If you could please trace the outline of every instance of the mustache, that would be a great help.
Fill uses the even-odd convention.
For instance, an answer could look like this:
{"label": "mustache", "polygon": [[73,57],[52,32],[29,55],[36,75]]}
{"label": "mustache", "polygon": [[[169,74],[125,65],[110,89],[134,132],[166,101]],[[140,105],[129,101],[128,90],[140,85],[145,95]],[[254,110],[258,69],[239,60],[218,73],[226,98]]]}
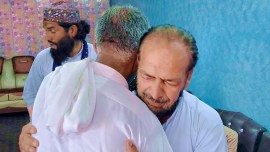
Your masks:
{"label": "mustache", "polygon": [[48,40],[48,42],[53,44],[56,45],[57,45],[57,43],[52,41]]}
{"label": "mustache", "polygon": [[157,103],[165,103],[169,101],[169,99],[167,98],[158,98],[156,99],[154,98],[150,95],[144,92],[143,91],[143,96],[144,96],[150,100]]}

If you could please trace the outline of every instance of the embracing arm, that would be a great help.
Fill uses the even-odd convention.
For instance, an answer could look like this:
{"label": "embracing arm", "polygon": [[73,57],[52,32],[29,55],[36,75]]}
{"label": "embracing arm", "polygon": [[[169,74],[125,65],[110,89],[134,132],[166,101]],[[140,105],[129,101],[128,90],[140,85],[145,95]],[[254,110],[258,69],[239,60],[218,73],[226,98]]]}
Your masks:
{"label": "embracing arm", "polygon": [[138,152],[137,147],[135,146],[131,140],[127,140],[125,143],[126,151],[129,152]]}
{"label": "embracing arm", "polygon": [[[19,137],[19,147],[22,152],[32,152],[36,151],[39,145],[39,141],[32,136],[32,135],[37,133],[37,130],[35,126],[30,122],[24,126],[23,127],[21,133]],[[43,103],[45,102],[45,98],[41,98],[45,96],[45,84],[46,84],[49,77],[50,76],[47,76],[42,83],[37,94],[37,99],[36,103]],[[41,112],[41,106],[44,104],[35,104],[34,111],[33,115],[32,120],[33,123],[37,121]],[[32,112],[33,106],[31,106],[31,114],[32,116]]]}
{"label": "embracing arm", "polygon": [[21,152],[35,152],[37,148],[39,145],[39,141],[31,136],[33,135],[31,134],[35,134],[37,131],[35,127],[30,123],[29,123],[24,126],[23,127],[21,133],[19,137],[19,147]]}

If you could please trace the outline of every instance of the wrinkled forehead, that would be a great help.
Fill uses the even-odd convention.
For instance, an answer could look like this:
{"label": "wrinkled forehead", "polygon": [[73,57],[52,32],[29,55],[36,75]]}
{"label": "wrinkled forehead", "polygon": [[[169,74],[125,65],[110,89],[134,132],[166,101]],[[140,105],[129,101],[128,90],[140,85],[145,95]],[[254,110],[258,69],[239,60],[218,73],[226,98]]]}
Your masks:
{"label": "wrinkled forehead", "polygon": [[191,59],[190,48],[183,40],[167,38],[163,36],[151,35],[145,39],[140,48],[140,59],[143,60],[156,60],[152,62],[161,62],[168,65],[172,65],[175,66],[180,64],[185,67],[188,67],[189,64]]}
{"label": "wrinkled forehead", "polygon": [[[161,50],[159,51],[164,50],[170,51],[173,50],[180,50],[178,51],[184,50],[188,52],[189,52],[190,48],[188,44],[186,43],[184,39],[178,36],[174,35],[170,35],[158,32],[154,33],[152,33],[147,36],[142,43],[141,46],[140,50],[141,52],[145,50],[145,48],[152,48],[153,50],[149,49],[151,50],[148,49],[148,51]],[[165,47],[167,49],[164,49]],[[162,47],[163,49],[161,49]]]}

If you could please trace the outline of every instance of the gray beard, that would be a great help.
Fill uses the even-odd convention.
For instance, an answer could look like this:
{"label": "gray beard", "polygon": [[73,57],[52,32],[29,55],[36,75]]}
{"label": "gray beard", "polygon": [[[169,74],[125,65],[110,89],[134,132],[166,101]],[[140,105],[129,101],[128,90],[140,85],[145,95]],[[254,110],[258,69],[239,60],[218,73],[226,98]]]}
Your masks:
{"label": "gray beard", "polygon": [[152,112],[158,117],[164,117],[172,115],[175,111],[178,105],[180,100],[178,99],[181,98],[183,94],[183,90],[182,90],[179,96],[179,97],[170,108],[171,109],[164,110],[157,112]]}
{"label": "gray beard", "polygon": [[[149,109],[150,110],[159,118],[163,117],[170,116],[173,114],[176,109],[178,105],[180,100],[178,99],[181,98],[183,95],[183,89],[180,93],[179,97],[175,103],[169,108],[171,109],[168,109],[157,112],[152,111],[150,107],[146,104]],[[139,97],[143,102],[143,100],[138,94],[136,90],[135,92],[138,98]]]}

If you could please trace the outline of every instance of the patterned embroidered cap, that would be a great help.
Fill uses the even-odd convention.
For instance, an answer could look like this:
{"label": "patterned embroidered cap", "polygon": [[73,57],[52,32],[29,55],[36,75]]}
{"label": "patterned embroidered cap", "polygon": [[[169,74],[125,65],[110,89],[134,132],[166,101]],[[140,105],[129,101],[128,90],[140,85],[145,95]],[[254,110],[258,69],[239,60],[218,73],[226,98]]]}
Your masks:
{"label": "patterned embroidered cap", "polygon": [[65,23],[76,23],[80,21],[80,17],[79,10],[73,6],[71,2],[57,1],[59,2],[52,3],[50,8],[45,8],[43,12],[44,17],[44,21],[60,22]]}

